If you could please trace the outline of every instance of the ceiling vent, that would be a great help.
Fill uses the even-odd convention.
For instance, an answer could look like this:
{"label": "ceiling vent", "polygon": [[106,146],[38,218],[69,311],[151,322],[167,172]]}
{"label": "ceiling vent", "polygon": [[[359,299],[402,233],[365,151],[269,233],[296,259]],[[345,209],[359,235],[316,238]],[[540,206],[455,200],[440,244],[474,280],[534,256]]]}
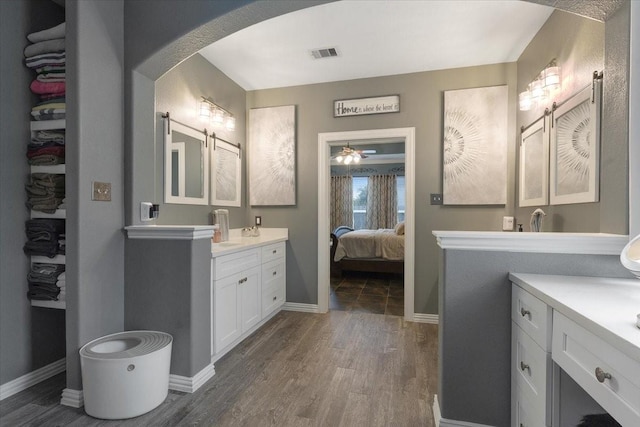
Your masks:
{"label": "ceiling vent", "polygon": [[331,48],[315,49],[311,51],[312,56],[316,59],[326,58],[333,57],[338,57],[338,53],[337,48],[333,47]]}

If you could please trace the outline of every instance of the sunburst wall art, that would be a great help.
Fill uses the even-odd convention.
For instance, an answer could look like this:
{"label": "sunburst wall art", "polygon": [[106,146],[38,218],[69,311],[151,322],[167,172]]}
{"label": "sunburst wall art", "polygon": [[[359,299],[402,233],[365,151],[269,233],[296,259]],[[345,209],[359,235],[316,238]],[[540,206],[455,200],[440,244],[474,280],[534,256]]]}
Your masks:
{"label": "sunburst wall art", "polygon": [[443,163],[443,203],[449,205],[497,205],[506,204],[507,147],[507,86],[489,87],[444,91]]}
{"label": "sunburst wall art", "polygon": [[250,109],[249,120],[249,150],[250,154],[249,163],[249,171],[250,205],[257,206],[295,205],[296,182],[295,177],[295,105],[287,106]]}
{"label": "sunburst wall art", "polygon": [[599,200],[599,168],[600,100],[601,83],[593,82],[593,89],[590,85],[555,109],[553,113],[553,122],[551,141],[551,166],[550,175],[551,185],[550,200],[551,204],[561,204],[595,202]]}

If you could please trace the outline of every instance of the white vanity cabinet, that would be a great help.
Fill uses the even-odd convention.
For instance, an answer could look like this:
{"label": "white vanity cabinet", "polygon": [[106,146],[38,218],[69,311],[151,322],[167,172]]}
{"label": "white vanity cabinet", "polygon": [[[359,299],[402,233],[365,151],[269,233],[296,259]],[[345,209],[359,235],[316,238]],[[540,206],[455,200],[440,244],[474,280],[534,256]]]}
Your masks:
{"label": "white vanity cabinet", "polygon": [[213,256],[211,265],[212,289],[211,295],[212,299],[212,361],[217,360],[275,315],[285,302],[286,284],[286,265],[285,242],[270,243],[257,241],[255,245],[239,245],[230,253]]}
{"label": "white vanity cabinet", "polygon": [[552,322],[552,309],[546,304],[514,284],[512,290],[512,359],[511,366],[512,388],[512,425],[520,427],[551,426],[552,388],[551,328]]}
{"label": "white vanity cabinet", "polygon": [[512,283],[512,425],[518,427],[543,426],[562,426],[586,413],[573,414],[573,408],[562,408],[561,374],[565,373],[599,406],[624,426],[640,426],[640,330],[634,324],[640,305],[640,281],[630,279],[512,274],[509,275]]}

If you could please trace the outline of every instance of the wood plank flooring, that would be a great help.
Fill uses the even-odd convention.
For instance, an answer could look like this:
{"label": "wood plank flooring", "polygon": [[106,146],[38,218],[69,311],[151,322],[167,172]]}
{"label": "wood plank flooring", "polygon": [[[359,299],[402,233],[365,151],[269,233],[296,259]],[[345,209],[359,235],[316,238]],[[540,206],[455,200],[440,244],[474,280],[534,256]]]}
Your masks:
{"label": "wood plank flooring", "polygon": [[0,426],[284,426],[433,426],[432,404],[437,385],[437,325],[406,322],[398,316],[347,311],[332,311],[326,315],[282,311],[263,327],[216,363],[216,375],[193,394],[170,392],[164,403],[149,413],[129,420],[115,421],[98,420],[86,415],[83,410],[58,405],[65,383],[64,373],[0,402]]}
{"label": "wood plank flooring", "polygon": [[330,297],[329,306],[330,310],[353,311],[402,316],[404,315],[404,280],[402,276],[380,273],[344,272],[342,277],[332,277],[330,284]]}

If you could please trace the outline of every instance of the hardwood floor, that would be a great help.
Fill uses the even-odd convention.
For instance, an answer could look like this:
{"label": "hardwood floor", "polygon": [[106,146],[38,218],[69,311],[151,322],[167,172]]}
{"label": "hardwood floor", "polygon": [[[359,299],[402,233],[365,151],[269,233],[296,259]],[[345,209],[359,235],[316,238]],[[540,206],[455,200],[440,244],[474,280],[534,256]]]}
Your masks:
{"label": "hardwood floor", "polygon": [[329,310],[336,310],[351,311],[380,314],[404,316],[404,281],[401,276],[379,273],[368,273],[348,272],[339,278],[332,276],[330,284],[330,293]]}
{"label": "hardwood floor", "polygon": [[269,426],[433,426],[432,404],[437,385],[437,325],[404,322],[403,317],[350,311],[332,311],[327,314],[312,314],[295,312],[281,312],[263,327],[216,363],[216,375],[193,394],[171,392],[163,404],[149,413],[129,420],[117,421],[98,420],[86,415],[82,409],[75,409],[59,405],[60,395],[65,385],[64,373],[0,402],[0,426]]}

